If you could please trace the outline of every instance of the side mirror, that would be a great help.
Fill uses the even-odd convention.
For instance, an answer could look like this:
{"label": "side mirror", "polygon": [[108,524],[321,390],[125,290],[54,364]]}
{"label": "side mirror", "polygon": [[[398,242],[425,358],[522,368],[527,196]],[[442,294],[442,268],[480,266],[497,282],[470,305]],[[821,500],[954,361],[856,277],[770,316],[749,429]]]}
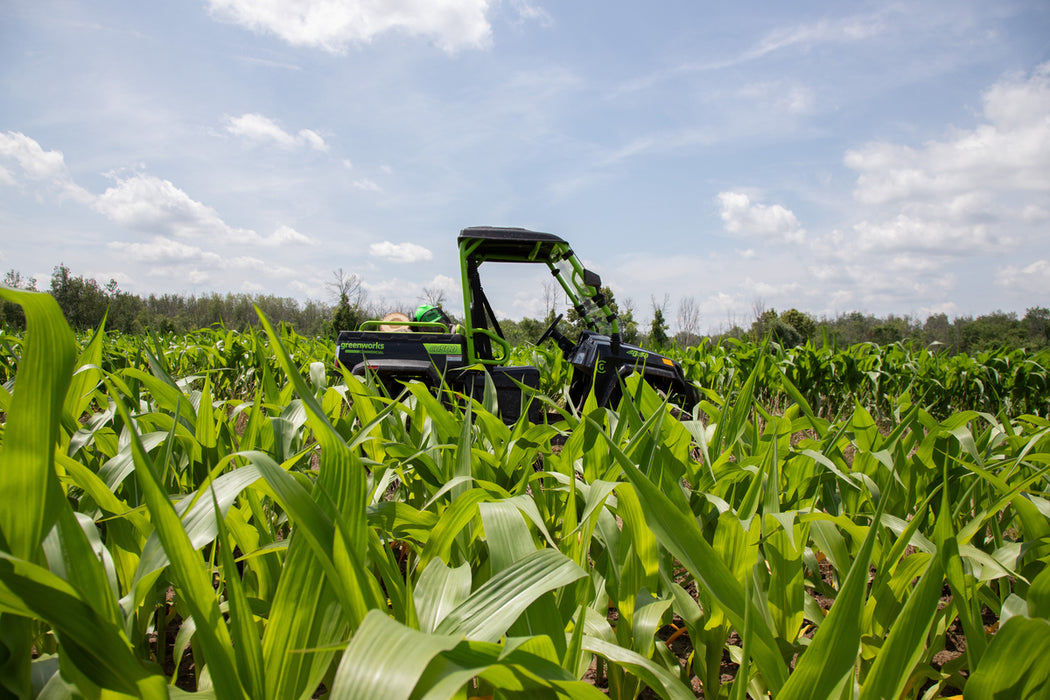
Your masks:
{"label": "side mirror", "polygon": [[601,290],[601,277],[596,273],[587,269],[584,269],[583,274],[583,283],[598,290]]}

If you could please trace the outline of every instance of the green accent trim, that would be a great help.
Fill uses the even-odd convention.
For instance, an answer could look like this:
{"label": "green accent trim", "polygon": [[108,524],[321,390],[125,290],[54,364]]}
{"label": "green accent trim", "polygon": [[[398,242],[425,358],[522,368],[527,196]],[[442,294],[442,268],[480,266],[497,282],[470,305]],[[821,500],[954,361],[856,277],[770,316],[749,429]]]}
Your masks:
{"label": "green accent trim", "polygon": [[477,364],[477,359],[473,336],[473,323],[472,314],[473,302],[468,273],[468,259],[471,253],[481,242],[475,241],[473,246],[466,241],[461,241],[460,246],[461,288],[462,287],[464,306],[464,330],[467,360],[468,364]]}
{"label": "green accent trim", "polygon": [[388,325],[401,326],[425,332],[440,333],[445,334],[449,333],[449,327],[443,323],[427,321],[387,321],[385,322],[381,319],[372,319],[364,322],[360,325],[359,330],[363,331],[368,330],[380,330],[382,325]]}
{"label": "green accent trim", "polygon": [[496,348],[502,350],[502,357],[490,360],[479,358],[472,358],[470,362],[486,365],[493,365],[498,366],[505,365],[508,361],[512,350],[508,342],[492,331],[487,329],[474,329],[472,335],[468,337],[468,344],[474,334],[486,335],[494,346],[494,354]]}

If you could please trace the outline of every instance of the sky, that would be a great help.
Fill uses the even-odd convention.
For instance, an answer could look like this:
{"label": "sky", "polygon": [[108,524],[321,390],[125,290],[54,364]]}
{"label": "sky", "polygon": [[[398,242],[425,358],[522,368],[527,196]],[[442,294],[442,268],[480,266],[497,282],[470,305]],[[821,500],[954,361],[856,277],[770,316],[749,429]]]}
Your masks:
{"label": "sky", "polygon": [[[1050,305],[1050,5],[1043,0],[888,2],[625,2],[618,0],[184,0],[180,2],[7,0],[0,15],[0,268],[36,278],[44,290],[56,265],[136,294],[251,293],[333,302],[330,283],[338,270],[359,276],[369,300],[381,306],[415,306],[427,292],[445,292],[453,310],[461,297],[455,236],[467,225],[518,226],[561,235],[644,324],[660,305],[675,331],[681,309],[694,306],[707,333],[750,324],[758,310],[796,308],[819,318],[857,311],[878,316],[967,316]],[[496,311],[512,318],[543,316],[546,275],[528,265],[482,269]]]}

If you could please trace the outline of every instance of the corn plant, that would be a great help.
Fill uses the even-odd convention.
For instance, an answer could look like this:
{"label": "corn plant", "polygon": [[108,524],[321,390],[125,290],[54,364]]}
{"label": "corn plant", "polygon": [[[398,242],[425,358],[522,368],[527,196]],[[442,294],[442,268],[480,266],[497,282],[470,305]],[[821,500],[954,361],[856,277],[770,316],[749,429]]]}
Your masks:
{"label": "corn plant", "polygon": [[0,688],[14,697],[586,697],[740,698],[1043,697],[1050,687],[1050,548],[1050,425],[1045,416],[1045,359],[1008,353],[952,361],[906,348],[786,351],[742,344],[685,351],[705,399],[685,413],[635,377],[627,381],[617,410],[563,403],[569,367],[542,349],[518,349],[543,369],[548,422],[506,425],[495,415],[494,386],[479,400],[433,393],[418,383],[391,398],[378,383],[332,370],[333,347],[260,322],[261,330],[238,334],[214,327],[189,336],[122,337],[103,330],[75,340],[49,296],[0,291],[27,311],[27,333],[2,341],[0,482],[5,498],[0,518]]}

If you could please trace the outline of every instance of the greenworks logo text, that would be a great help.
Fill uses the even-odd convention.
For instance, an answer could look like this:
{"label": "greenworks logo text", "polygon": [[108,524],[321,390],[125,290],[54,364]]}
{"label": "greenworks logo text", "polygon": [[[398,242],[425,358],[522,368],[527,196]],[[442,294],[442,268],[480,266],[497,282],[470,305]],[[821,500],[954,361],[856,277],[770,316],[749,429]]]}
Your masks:
{"label": "greenworks logo text", "polygon": [[376,351],[383,352],[385,345],[381,342],[345,342],[340,345],[341,352],[361,352]]}

